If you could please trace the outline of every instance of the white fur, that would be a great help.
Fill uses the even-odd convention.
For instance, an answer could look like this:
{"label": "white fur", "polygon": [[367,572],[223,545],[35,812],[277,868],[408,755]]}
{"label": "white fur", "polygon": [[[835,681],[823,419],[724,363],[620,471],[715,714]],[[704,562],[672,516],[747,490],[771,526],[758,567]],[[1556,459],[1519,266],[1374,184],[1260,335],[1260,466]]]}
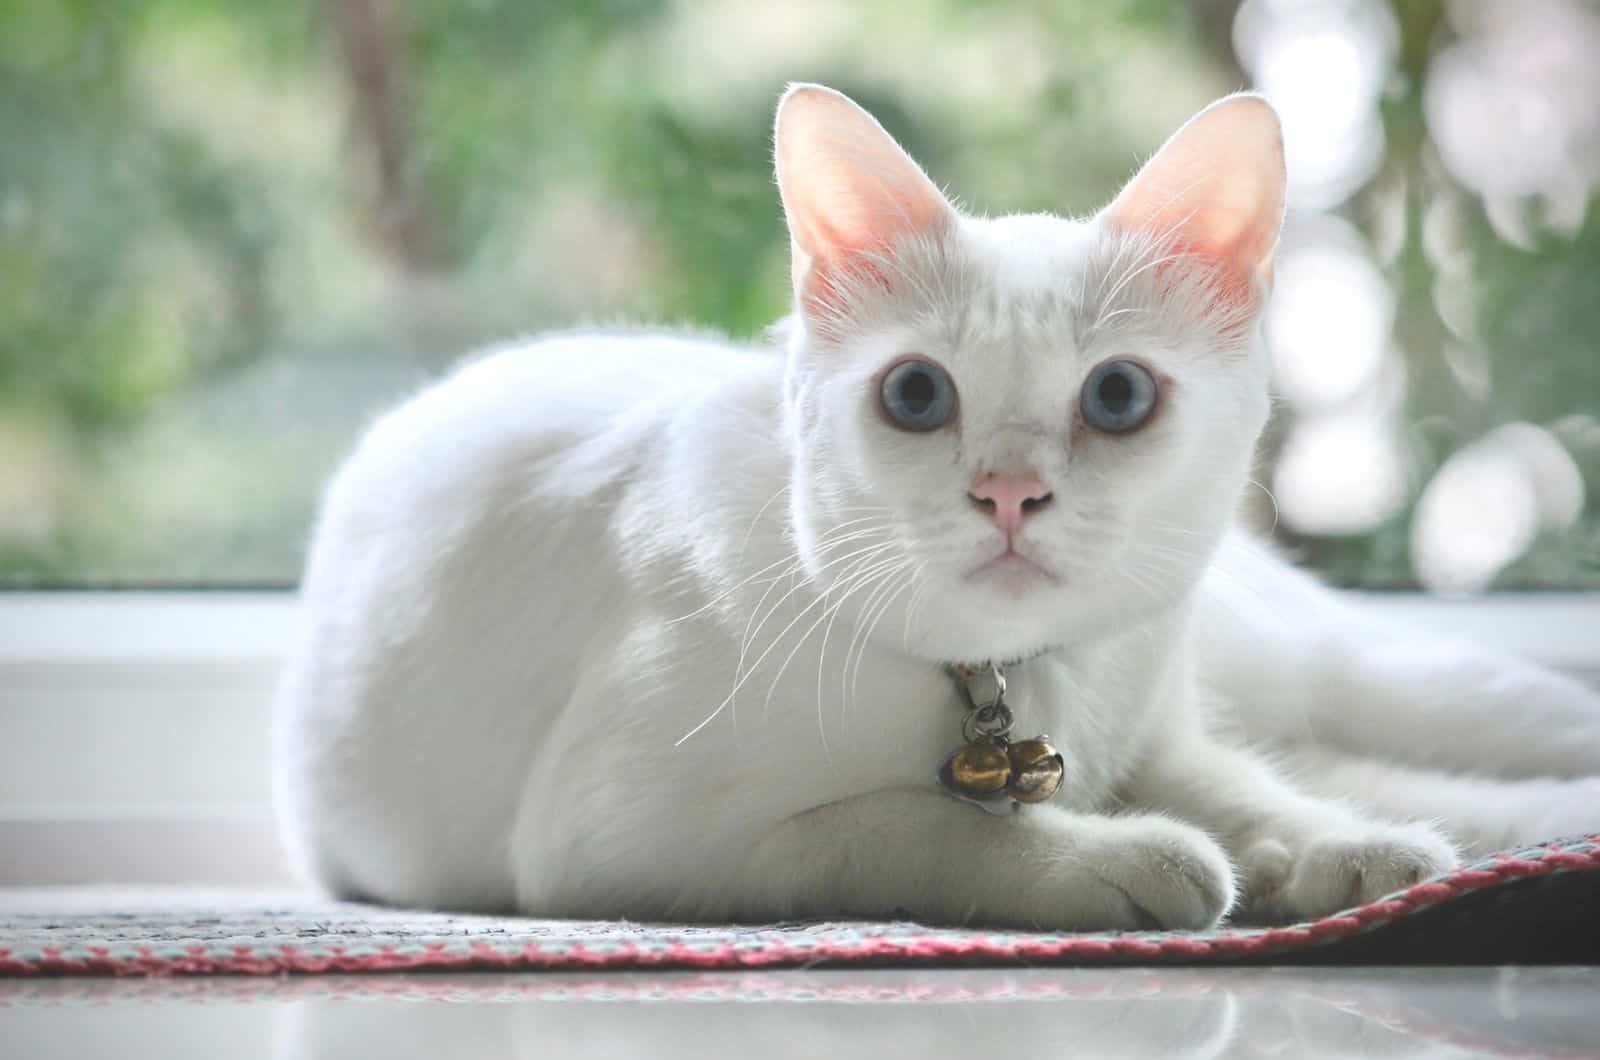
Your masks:
{"label": "white fur", "polygon": [[[493,351],[380,420],[330,485],[304,583],[306,623],[282,688],[276,750],[285,834],[308,875],[335,892],[396,903],[565,916],[762,919],[908,911],[925,919],[1072,928],[1210,925],[1243,898],[1250,913],[1306,917],[1380,895],[1454,863],[1450,842],[1419,818],[1438,818],[1458,841],[1475,847],[1579,826],[1595,794],[1575,777],[1600,774],[1600,703],[1582,688],[1521,664],[1410,639],[1374,640],[1332,596],[1229,528],[1268,407],[1265,358],[1245,328],[1257,302],[1217,304],[1214,270],[1178,265],[1173,235],[1123,217],[970,219],[938,206],[852,108],[805,88],[788,112],[827,123],[819,151],[869,144],[874,176],[846,206],[893,229],[879,245],[830,248],[816,233],[841,232],[785,187],[795,230],[798,310],[775,349],[653,334],[576,334]],[[1067,784],[1054,802],[997,819],[945,797],[933,781],[934,765],[958,740],[961,707],[938,663],[1033,656],[1008,672],[1020,733],[1048,732],[1067,758]],[[1054,576],[970,572],[995,552],[995,529],[965,494],[976,474],[1027,465],[1055,494],[1020,538]],[[959,424],[920,436],[892,429],[872,404],[875,373],[907,350],[938,357],[960,388]],[[1099,360],[1132,354],[1168,377],[1160,415],[1130,436],[1099,435],[1075,419],[1079,382]],[[780,177],[807,171],[807,150],[780,126]],[[1515,713],[1514,740],[1493,729]],[[1265,261],[1235,262],[1253,278]]]}

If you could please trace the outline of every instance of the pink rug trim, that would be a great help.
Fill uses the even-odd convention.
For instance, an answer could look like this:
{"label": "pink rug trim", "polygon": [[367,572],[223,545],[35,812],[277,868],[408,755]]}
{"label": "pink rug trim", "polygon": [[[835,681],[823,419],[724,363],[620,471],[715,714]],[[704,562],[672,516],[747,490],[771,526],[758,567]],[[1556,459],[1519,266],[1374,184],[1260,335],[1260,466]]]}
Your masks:
{"label": "pink rug trim", "polygon": [[[251,937],[243,925],[229,938],[229,913],[201,903],[164,913],[159,930],[140,930],[140,912],[117,906],[114,892],[97,911],[61,912],[0,900],[0,976],[120,976],[259,975],[489,970],[748,969],[823,964],[1138,964],[1218,962],[1280,955],[1372,931],[1410,914],[1520,879],[1572,872],[1600,871],[1600,834],[1500,854],[1374,902],[1311,922],[1271,927],[1225,926],[1210,931],[1059,934],[925,927],[910,923],[848,922],[754,928],[538,921],[416,913],[332,903],[240,919],[240,924],[272,923],[263,936],[299,933],[309,936],[303,944]],[[343,921],[343,928],[321,928],[324,919]]]}

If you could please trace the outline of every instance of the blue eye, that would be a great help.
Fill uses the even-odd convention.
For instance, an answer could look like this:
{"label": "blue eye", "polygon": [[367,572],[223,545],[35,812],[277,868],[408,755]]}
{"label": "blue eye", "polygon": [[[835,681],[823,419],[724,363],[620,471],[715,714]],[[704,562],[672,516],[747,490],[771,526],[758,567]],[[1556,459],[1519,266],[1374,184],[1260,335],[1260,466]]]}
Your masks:
{"label": "blue eye", "polygon": [[1083,419],[1092,427],[1108,433],[1126,433],[1137,429],[1147,422],[1155,407],[1158,390],[1157,382],[1149,370],[1136,362],[1125,360],[1115,360],[1101,363],[1090,373],[1083,386],[1080,397],[1080,406]]}
{"label": "blue eye", "polygon": [[932,431],[950,422],[955,414],[957,397],[954,382],[943,368],[934,362],[919,358],[907,358],[892,366],[882,379],[879,397],[882,410],[892,424],[904,430],[916,432]]}

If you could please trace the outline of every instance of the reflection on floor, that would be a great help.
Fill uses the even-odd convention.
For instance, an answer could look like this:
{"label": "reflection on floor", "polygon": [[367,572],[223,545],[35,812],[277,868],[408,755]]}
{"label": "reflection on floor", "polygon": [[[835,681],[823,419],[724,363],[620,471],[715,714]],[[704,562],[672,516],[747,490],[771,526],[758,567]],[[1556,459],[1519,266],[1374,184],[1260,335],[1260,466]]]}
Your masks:
{"label": "reflection on floor", "polygon": [[0,980],[0,1057],[228,1057],[232,1060],[415,1056],[468,1060],[480,1057],[732,1057],[964,1057],[1029,1056],[1298,1057],[1353,1056],[1415,1057],[1600,1055],[1600,968],[1539,968],[864,970],[727,973],[491,974],[133,980]]}

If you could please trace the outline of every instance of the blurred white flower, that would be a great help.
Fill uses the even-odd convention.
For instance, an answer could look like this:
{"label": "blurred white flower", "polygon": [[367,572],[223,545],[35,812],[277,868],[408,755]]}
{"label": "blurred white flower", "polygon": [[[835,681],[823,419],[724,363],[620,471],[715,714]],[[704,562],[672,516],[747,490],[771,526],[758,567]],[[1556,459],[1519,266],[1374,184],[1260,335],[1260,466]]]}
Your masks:
{"label": "blurred white flower", "polygon": [[1574,523],[1584,508],[1584,488],[1581,474],[1569,453],[1550,432],[1528,423],[1513,423],[1502,426],[1452,454],[1433,476],[1417,505],[1411,534],[1411,552],[1415,571],[1423,586],[1440,592],[1472,592],[1485,588],[1498,572],[1524,554],[1542,529],[1565,529]]}
{"label": "blurred white flower", "polygon": [[1280,453],[1272,481],[1282,522],[1302,534],[1342,535],[1368,532],[1398,511],[1406,499],[1408,477],[1406,456],[1389,417],[1373,409],[1349,414],[1301,417],[1295,422]]}
{"label": "blurred white flower", "polygon": [[1263,319],[1264,334],[1273,359],[1276,391],[1301,411],[1326,410],[1355,398],[1375,379],[1387,352],[1395,309],[1394,294],[1379,271],[1362,237],[1349,223],[1330,215],[1291,222],[1274,268],[1274,292]]}
{"label": "blurred white flower", "polygon": [[1591,189],[1600,178],[1600,14],[1591,6],[1564,0],[1455,0],[1449,7],[1452,22],[1463,36],[1434,56],[1424,88],[1425,118],[1444,165],[1457,180],[1484,198],[1489,219],[1503,239],[1525,247],[1532,246],[1531,219],[1522,201],[1539,196],[1543,223],[1561,232],[1573,232],[1581,223]]}

